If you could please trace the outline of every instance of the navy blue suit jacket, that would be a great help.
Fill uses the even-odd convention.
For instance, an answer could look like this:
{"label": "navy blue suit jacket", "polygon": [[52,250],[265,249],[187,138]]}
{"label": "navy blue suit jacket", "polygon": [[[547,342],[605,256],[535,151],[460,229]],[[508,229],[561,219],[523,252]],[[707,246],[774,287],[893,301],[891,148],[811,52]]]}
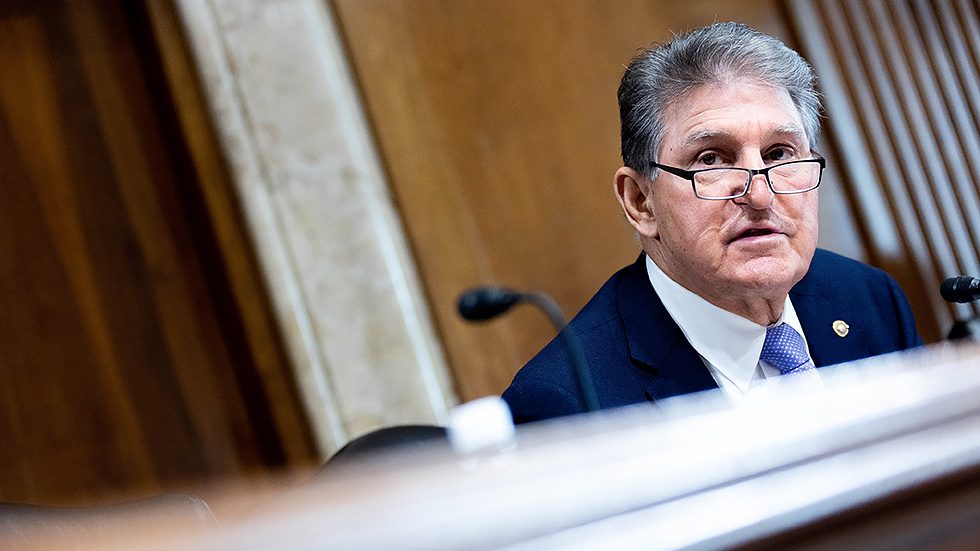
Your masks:
{"label": "navy blue suit jacket", "polygon": [[[605,409],[715,388],[717,384],[698,355],[667,311],[651,285],[645,266],[645,256],[641,255],[637,262],[617,272],[570,322],[582,345],[596,389],[600,407]],[[844,257],[818,249],[805,276],[790,292],[816,367],[822,367],[922,345],[906,296],[892,277],[882,271]],[[523,367],[503,395],[518,423],[585,412],[576,378],[563,342],[557,337]],[[851,328],[845,337],[838,336],[831,325],[837,320],[844,320]]]}

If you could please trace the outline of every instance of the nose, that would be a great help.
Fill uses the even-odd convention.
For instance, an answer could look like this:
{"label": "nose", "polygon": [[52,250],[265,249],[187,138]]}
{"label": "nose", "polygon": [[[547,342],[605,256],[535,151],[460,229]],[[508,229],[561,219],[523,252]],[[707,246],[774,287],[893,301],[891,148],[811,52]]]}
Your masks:
{"label": "nose", "polygon": [[756,210],[764,210],[770,207],[774,198],[774,194],[768,185],[767,176],[763,174],[756,174],[750,179],[748,191],[744,196],[735,199],[736,203],[745,204]]}

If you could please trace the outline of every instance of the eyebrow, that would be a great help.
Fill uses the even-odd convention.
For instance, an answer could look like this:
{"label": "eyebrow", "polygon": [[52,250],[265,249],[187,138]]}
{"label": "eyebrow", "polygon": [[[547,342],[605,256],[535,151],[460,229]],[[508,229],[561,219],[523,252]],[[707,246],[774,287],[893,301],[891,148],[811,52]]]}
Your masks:
{"label": "eyebrow", "polygon": [[769,136],[789,136],[800,141],[801,143],[808,144],[809,142],[805,130],[795,123],[785,124],[772,130],[769,134]]}
{"label": "eyebrow", "polygon": [[[798,141],[805,144],[809,143],[804,129],[795,123],[791,123],[774,128],[767,134],[767,138],[789,136]],[[684,145],[691,145],[706,141],[718,139],[734,139],[733,133],[723,130],[706,130],[689,135]]]}

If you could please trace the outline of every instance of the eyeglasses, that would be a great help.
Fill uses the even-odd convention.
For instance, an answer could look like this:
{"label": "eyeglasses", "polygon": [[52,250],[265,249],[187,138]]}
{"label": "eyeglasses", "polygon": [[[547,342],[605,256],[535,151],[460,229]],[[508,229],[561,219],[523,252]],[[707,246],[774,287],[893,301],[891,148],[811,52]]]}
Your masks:
{"label": "eyeglasses", "polygon": [[699,199],[714,200],[727,200],[747,195],[753,178],[757,175],[764,175],[769,188],[775,194],[794,194],[807,192],[818,187],[827,161],[823,158],[791,161],[774,165],[763,169],[723,168],[713,168],[691,171],[651,162],[651,166],[662,169],[672,174],[691,181],[696,195]]}

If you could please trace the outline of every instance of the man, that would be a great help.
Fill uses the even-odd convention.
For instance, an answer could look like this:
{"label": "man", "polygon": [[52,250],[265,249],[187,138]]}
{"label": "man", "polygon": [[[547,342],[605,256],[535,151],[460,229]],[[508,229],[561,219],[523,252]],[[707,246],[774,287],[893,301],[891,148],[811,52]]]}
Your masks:
{"label": "man", "polygon": [[[615,193],[644,250],[637,262],[615,274],[569,324],[581,341],[602,409],[719,387],[731,402],[765,394],[782,380],[818,379],[816,368],[921,345],[907,299],[893,279],[884,272],[826,251],[817,251],[817,189],[825,162],[814,150],[819,128],[819,101],[811,69],[799,55],[775,39],[736,23],[719,23],[677,37],[668,44],[641,52],[626,69],[619,91],[624,166],[615,173]],[[504,395],[518,423],[582,412],[586,409],[564,343],[556,339],[521,369]]]}

